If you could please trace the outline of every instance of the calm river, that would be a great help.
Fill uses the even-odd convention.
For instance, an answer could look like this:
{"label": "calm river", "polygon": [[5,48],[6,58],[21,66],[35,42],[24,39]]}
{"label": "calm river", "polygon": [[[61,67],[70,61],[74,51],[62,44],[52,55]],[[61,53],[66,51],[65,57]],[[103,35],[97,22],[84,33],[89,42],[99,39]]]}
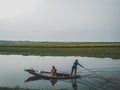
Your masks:
{"label": "calm river", "polygon": [[[34,89],[40,88],[44,89],[48,88],[53,89],[60,88],[64,88],[70,90],[120,90],[120,59],[114,60],[110,58],[102,58],[84,57],[80,57],[70,56],[66,57],[56,56],[57,57],[51,56],[31,56],[13,55],[0,55],[0,87],[14,87],[18,86],[28,88],[36,88]],[[51,81],[42,79],[38,80],[31,81],[29,82],[25,82],[28,78],[32,76],[32,75],[24,71],[24,69],[28,69],[31,68],[42,71],[49,71],[51,70],[51,66],[53,65],[57,68],[58,72],[65,73],[69,73],[71,72],[71,68],[73,63],[77,58],[79,62],[79,63],[85,67],[86,68],[92,71],[93,73],[90,72],[84,69],[85,68],[78,67],[77,74],[82,76],[79,79],[75,80],[60,80],[56,81],[55,85],[53,85],[52,86]],[[104,80],[109,80],[107,81]],[[98,76],[99,74],[100,76]]]}

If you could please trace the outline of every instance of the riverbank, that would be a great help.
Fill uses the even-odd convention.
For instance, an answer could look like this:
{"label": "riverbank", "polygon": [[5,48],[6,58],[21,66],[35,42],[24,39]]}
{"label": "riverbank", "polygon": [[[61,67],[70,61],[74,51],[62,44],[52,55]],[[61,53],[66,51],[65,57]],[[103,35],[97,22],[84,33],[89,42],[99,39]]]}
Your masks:
{"label": "riverbank", "polygon": [[32,89],[26,88],[14,87],[13,88],[9,87],[0,87],[0,90],[69,90],[67,89]]}
{"label": "riverbank", "polygon": [[103,58],[107,57],[109,58],[120,59],[120,42],[116,43],[110,42],[100,42],[102,43],[98,42],[82,42],[84,43],[76,42],[36,42],[22,43],[24,42],[17,43],[14,42],[10,43],[1,43],[0,46],[0,54],[10,54],[27,55],[32,55],[49,56],[78,56],[95,57],[99,57]]}

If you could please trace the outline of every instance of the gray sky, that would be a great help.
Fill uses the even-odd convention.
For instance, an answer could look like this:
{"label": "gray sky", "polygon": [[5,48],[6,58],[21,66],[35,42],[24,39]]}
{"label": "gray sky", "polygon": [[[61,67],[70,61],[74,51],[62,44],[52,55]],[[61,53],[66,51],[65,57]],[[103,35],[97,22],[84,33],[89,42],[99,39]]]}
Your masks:
{"label": "gray sky", "polygon": [[22,40],[43,41],[74,41],[87,42],[85,41],[92,42],[120,42],[120,0],[0,0],[0,40]]}

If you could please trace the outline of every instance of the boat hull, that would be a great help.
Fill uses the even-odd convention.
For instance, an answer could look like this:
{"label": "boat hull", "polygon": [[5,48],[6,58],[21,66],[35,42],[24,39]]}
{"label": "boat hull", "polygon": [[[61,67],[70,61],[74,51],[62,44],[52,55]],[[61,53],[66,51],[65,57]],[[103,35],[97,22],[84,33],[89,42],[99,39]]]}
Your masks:
{"label": "boat hull", "polygon": [[46,79],[72,79],[79,78],[81,76],[79,75],[72,75],[72,76],[69,74],[59,73],[58,72],[56,76],[51,76],[51,72],[42,71],[40,72],[37,70],[29,69],[25,69],[25,71],[35,76]]}

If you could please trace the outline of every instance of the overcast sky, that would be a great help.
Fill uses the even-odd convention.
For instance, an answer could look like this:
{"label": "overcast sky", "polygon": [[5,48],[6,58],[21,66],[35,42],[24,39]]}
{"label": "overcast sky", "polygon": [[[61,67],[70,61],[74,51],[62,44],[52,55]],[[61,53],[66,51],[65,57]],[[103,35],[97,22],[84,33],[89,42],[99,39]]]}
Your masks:
{"label": "overcast sky", "polygon": [[0,40],[21,40],[42,41],[68,41],[93,42],[120,42],[120,0],[0,0]]}

